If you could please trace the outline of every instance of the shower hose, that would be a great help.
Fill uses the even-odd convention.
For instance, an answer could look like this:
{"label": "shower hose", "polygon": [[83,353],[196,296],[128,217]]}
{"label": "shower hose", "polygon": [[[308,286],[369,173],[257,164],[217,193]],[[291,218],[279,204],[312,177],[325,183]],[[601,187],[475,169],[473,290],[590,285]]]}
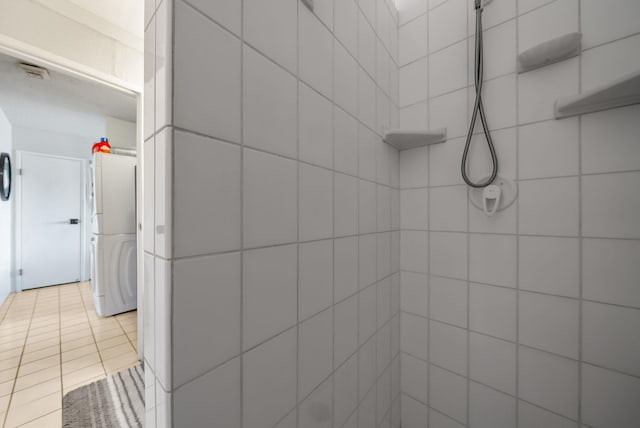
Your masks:
{"label": "shower hose", "polygon": [[[475,65],[474,69],[475,97],[474,106],[462,159],[461,168],[462,176],[467,185],[476,188],[483,188],[490,185],[494,181],[497,176],[498,170],[498,161],[495,149],[488,126],[481,95],[483,83],[483,51],[482,10],[483,12],[482,0],[475,0],[476,21],[475,40]],[[476,183],[471,180],[468,175],[468,170],[467,161],[473,133],[478,115],[479,115],[492,161],[492,172],[489,178],[484,181]]]}

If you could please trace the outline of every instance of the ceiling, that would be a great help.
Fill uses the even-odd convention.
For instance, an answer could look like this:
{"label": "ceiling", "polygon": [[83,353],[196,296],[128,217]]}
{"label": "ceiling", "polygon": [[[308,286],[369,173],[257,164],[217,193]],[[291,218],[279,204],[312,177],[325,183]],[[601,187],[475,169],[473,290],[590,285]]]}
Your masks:
{"label": "ceiling", "polygon": [[[49,70],[50,80],[42,80],[29,77],[17,66],[19,61],[12,57],[0,54],[0,106],[4,111],[11,123],[27,126],[33,111],[57,110],[72,111],[88,116],[110,116],[131,121],[136,121],[136,101],[135,97],[97,83],[84,80],[55,71]],[[56,120],[54,115],[50,115],[52,120]]]}

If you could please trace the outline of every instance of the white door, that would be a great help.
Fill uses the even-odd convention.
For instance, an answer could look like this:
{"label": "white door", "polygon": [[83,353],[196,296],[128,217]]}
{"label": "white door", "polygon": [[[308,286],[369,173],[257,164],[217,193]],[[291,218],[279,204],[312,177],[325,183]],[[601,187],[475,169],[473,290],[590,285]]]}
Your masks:
{"label": "white door", "polygon": [[79,281],[81,276],[81,225],[83,210],[83,160],[77,159],[65,158],[41,154],[21,152],[19,156],[21,172],[19,185],[20,199],[18,210],[19,222],[18,238],[19,242],[18,267],[22,271],[19,280],[23,290],[33,288]]}

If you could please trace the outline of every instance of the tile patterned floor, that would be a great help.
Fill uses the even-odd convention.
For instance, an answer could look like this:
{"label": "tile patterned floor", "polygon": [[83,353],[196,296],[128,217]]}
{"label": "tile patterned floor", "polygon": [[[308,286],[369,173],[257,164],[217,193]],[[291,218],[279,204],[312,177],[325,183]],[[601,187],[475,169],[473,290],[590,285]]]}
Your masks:
{"label": "tile patterned floor", "polygon": [[6,428],[21,427],[40,427],[55,428],[61,426],[61,405],[63,395],[69,391],[136,364],[137,360],[137,323],[135,311],[107,318],[100,318],[95,311],[89,282],[78,283],[43,288],[12,294],[0,308],[0,425]]}

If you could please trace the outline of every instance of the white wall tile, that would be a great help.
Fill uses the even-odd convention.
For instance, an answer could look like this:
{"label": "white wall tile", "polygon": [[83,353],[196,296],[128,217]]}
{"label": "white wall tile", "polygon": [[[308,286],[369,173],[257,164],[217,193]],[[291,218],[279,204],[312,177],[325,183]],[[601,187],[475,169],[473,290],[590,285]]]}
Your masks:
{"label": "white wall tile", "polygon": [[354,176],[358,176],[358,124],[356,119],[339,108],[334,108],[334,166],[335,170]]}
{"label": "white wall tile", "polygon": [[334,308],[334,330],[333,345],[335,366],[337,366],[343,363],[357,349],[358,341],[358,301],[357,296],[353,296],[337,304]]}
{"label": "white wall tile", "polygon": [[362,13],[359,14],[358,31],[358,60],[361,66],[369,76],[374,77],[376,70],[376,37],[375,30]]}
{"label": "white wall tile", "polygon": [[297,244],[285,246],[246,251],[243,256],[243,349],[246,350],[294,325],[297,319]]}
{"label": "white wall tile", "polygon": [[[466,110],[467,106],[467,89],[461,89],[438,97],[429,99],[429,125],[431,129],[446,128],[448,138],[460,137],[467,134],[468,127]],[[403,78],[401,74],[400,80],[402,85]],[[431,185],[436,185],[432,181]]]}
{"label": "white wall tile", "polygon": [[426,187],[428,184],[428,168],[429,164],[428,149],[427,147],[423,147],[400,152],[400,187],[405,188]]}
{"label": "white wall tile", "polygon": [[[171,43],[173,36],[173,8],[167,3],[161,2],[158,8],[155,19],[156,28],[155,47],[155,104],[154,108],[155,118],[154,128],[158,130],[172,122],[173,108],[172,102],[173,68],[173,47]],[[143,114],[147,109],[143,107]],[[230,15],[234,15],[233,11]],[[225,3],[232,3],[228,1]]]}
{"label": "white wall tile", "polygon": [[592,47],[613,40],[636,33],[640,32],[640,27],[637,20],[634,17],[640,16],[640,4],[632,0],[618,0],[605,4],[596,0],[583,0],[581,3],[581,27],[583,34],[583,45],[586,47]]}
{"label": "white wall tile", "polygon": [[222,255],[176,261],[173,266],[173,328],[172,332],[173,344],[173,378],[175,386],[179,386],[202,375],[223,362],[240,353],[241,349],[241,265],[239,252]]}
{"label": "white wall tile", "polygon": [[390,264],[390,253],[391,249],[390,242],[390,233],[378,233],[376,237],[376,254],[377,258],[376,267],[376,278],[378,281],[383,279],[387,277],[391,273]]}
{"label": "white wall tile", "polygon": [[581,58],[582,64],[582,78],[581,87],[582,91],[587,91],[608,84],[613,81],[622,77],[635,73],[640,65],[640,61],[634,53],[640,49],[640,34],[632,37],[627,38],[589,50],[585,51]]}
{"label": "white wall tile", "polygon": [[240,426],[242,413],[241,404],[241,369],[240,358],[236,358],[189,383],[176,391],[173,397],[173,414],[176,421],[191,426],[198,425],[206,421],[214,420],[218,423],[227,426]]}
{"label": "white wall tile", "polygon": [[427,129],[428,117],[429,119],[428,110],[428,101],[423,101],[400,109],[400,115],[399,119],[400,123],[400,128],[407,129]]}
{"label": "white wall tile", "polygon": [[243,235],[244,247],[263,246],[296,241],[297,233],[297,184],[296,179],[298,175],[296,162],[252,150],[244,149],[243,186]]}
{"label": "white wall tile", "polygon": [[635,378],[586,364],[583,364],[582,400],[582,417],[584,422],[592,426],[622,427],[633,426],[640,418],[640,409],[637,404],[637,398],[640,394],[640,380]]}
{"label": "white wall tile", "polygon": [[427,59],[423,58],[406,65],[400,68],[399,78],[400,80],[399,87],[400,107],[404,107],[427,99],[428,91],[428,76]]}
{"label": "white wall tile", "polygon": [[470,329],[474,331],[513,341],[516,339],[517,306],[516,295],[516,291],[500,287],[489,286],[477,284],[470,284],[470,310],[469,317]]}
{"label": "white wall tile", "polygon": [[226,0],[213,3],[201,0],[190,0],[190,4],[203,13],[238,36],[240,35],[241,21],[241,5],[233,0]]}
{"label": "white wall tile", "polygon": [[540,427],[555,428],[577,428],[578,424],[555,414],[520,400],[518,403],[518,426],[524,428],[536,428]]}
{"label": "white wall tile", "polygon": [[401,269],[416,272],[427,273],[428,247],[428,243],[427,232],[415,231],[401,231]]}
{"label": "white wall tile", "polygon": [[329,428],[333,425],[331,419],[333,399],[332,394],[332,379],[328,379],[309,395],[298,407],[298,423],[302,426],[313,428]]}
{"label": "white wall tile", "polygon": [[359,215],[359,233],[368,233],[375,232],[377,229],[376,215],[377,207],[376,203],[377,189],[375,184],[364,180],[359,180],[359,189],[358,193],[359,203],[359,207],[358,211]]}
{"label": "white wall tile", "polygon": [[577,419],[578,415],[578,363],[565,358],[521,346],[519,352],[519,363],[518,367],[519,379],[518,393],[520,398],[547,409],[573,419]]}
{"label": "white wall tile", "polygon": [[[241,124],[241,43],[237,38],[182,2],[178,2],[175,7],[174,86],[174,119],[177,126],[225,140],[240,142]],[[217,79],[210,79],[213,74]],[[226,58],[220,62],[218,58]]]}
{"label": "white wall tile", "polygon": [[399,65],[402,66],[427,55],[428,49],[427,15],[424,14],[399,28],[399,50],[400,58]]}
{"label": "white wall tile", "polygon": [[303,84],[299,84],[299,100],[298,107],[299,111],[298,132],[299,156],[300,160],[328,168],[333,168],[333,107],[332,103],[309,87]]}
{"label": "white wall tile", "polygon": [[425,361],[428,361],[428,319],[406,313],[402,313],[401,320],[401,350]]}
{"label": "white wall tile", "polygon": [[[188,256],[240,249],[241,185],[240,167],[241,163],[241,150],[239,146],[184,132],[176,131],[174,136],[173,157],[174,166],[173,175],[174,199],[173,212],[173,243],[175,256]],[[212,222],[211,219],[224,219],[224,221]]]}
{"label": "white wall tile", "polygon": [[[376,345],[375,338],[372,337],[358,350],[358,367],[359,399],[360,401],[367,400],[366,395],[375,397],[376,367]],[[367,412],[370,411],[374,414],[371,416],[367,416],[367,420],[370,418],[375,421],[375,403],[362,403],[360,411],[364,407]],[[372,394],[367,394],[371,388],[372,390]],[[370,426],[368,424],[361,426]]]}
{"label": "white wall tile", "polygon": [[359,162],[358,167],[358,177],[372,181],[376,181],[376,150],[378,139],[375,133],[362,124],[359,127],[358,142],[359,140],[358,155]]}
{"label": "white wall tile", "polygon": [[510,342],[504,341],[487,336],[471,332],[469,339],[469,378],[490,386],[508,394],[515,395],[516,391],[516,345]]}
{"label": "white wall tile", "polygon": [[429,297],[429,318],[466,328],[468,323],[467,309],[468,293],[468,288],[467,283],[463,281],[431,276],[429,279],[430,292]]}
{"label": "white wall tile", "polygon": [[243,145],[290,157],[297,157],[297,129],[296,124],[298,119],[297,100],[297,86],[295,77],[249,47],[245,47],[243,55]]}
{"label": "white wall tile", "polygon": [[359,328],[358,333],[360,346],[376,332],[376,324],[377,304],[376,299],[377,295],[375,286],[371,286],[359,292],[358,299],[358,315],[359,319],[358,324]]}
{"label": "white wall tile", "polygon": [[427,11],[427,0],[398,0],[396,6],[399,12],[399,21],[401,25],[423,14]]}
{"label": "white wall tile", "polygon": [[[517,162],[516,145],[517,135],[516,128],[506,128],[508,129],[495,130],[490,133],[494,144],[498,160],[498,167],[499,177],[508,178],[515,180],[517,176]],[[472,138],[467,165],[469,176],[473,181],[485,180],[491,176],[493,168],[493,164],[490,153],[487,147],[486,137],[476,124],[476,133]],[[456,164],[457,170],[461,169]],[[459,176],[461,175],[460,171],[457,171]]]}
{"label": "white wall tile", "polygon": [[340,236],[353,235],[358,233],[358,179],[351,176],[335,173],[334,176],[334,234],[336,237]]}
{"label": "white wall tile", "polygon": [[577,298],[579,297],[580,265],[580,257],[579,242],[577,238],[534,237],[521,236],[519,240],[519,285],[520,289]]}
{"label": "white wall tile", "polygon": [[460,423],[437,411],[430,409],[429,412],[429,427],[434,428],[462,428],[465,426]]}
{"label": "white wall tile", "polygon": [[[516,125],[516,114],[517,110],[516,103],[516,93],[517,79],[514,73],[485,82],[483,86],[483,103],[488,120],[489,128],[491,130],[511,127]],[[468,97],[469,109],[470,115],[473,110],[473,103],[475,99],[475,89],[470,87]],[[482,132],[480,121],[477,121],[475,132]]]}
{"label": "white wall tile", "polygon": [[427,230],[428,226],[428,203],[429,201],[427,189],[407,189],[400,192],[401,206],[401,225],[402,229]]}
{"label": "white wall tile", "polygon": [[516,287],[517,275],[517,242],[516,237],[500,235],[478,234],[472,234],[470,237],[470,265],[469,277],[471,281],[496,285],[512,287]]}
{"label": "white wall tile", "polygon": [[[357,83],[358,75],[358,63],[344,47],[339,42],[335,41],[334,46],[334,102],[352,115],[357,115],[358,101],[358,87]],[[348,2],[340,2],[343,3],[350,3]]]}
{"label": "white wall tile", "polygon": [[637,190],[640,183],[640,173],[636,172],[587,176],[582,177],[582,192],[583,232],[584,236],[599,237],[624,238],[640,238],[640,223],[638,219],[640,215],[640,195]]}
{"label": "white wall tile", "polygon": [[579,122],[576,117],[563,120],[555,120],[543,122],[521,127],[518,130],[518,173],[520,179],[552,177],[574,175],[578,175],[579,163]]}
{"label": "white wall tile", "polygon": [[333,240],[320,241],[305,243],[299,245],[299,277],[298,281],[299,297],[299,303],[298,316],[301,320],[306,319],[333,304]]}
{"label": "white wall tile", "polygon": [[434,9],[429,12],[429,52],[431,53],[450,45],[465,38],[467,29],[467,18],[466,14],[467,2],[464,0],[448,0],[440,6]]}
{"label": "white wall tile", "polygon": [[447,141],[447,144],[437,144],[429,146],[429,165],[428,169],[429,181],[429,186],[435,186],[459,184],[464,184],[460,172],[460,164],[465,143],[464,139],[452,139]]}
{"label": "white wall tile", "polygon": [[[143,196],[143,204],[144,208],[143,217],[143,225],[145,232],[143,235],[143,243],[144,251],[153,253],[155,249],[155,231],[150,231],[154,233],[146,233],[147,228],[155,228],[155,142],[155,138],[143,142],[143,185],[145,190]],[[149,208],[154,206],[154,210]]]}
{"label": "white wall tile", "polygon": [[518,50],[522,52],[537,45],[567,33],[579,31],[579,20],[578,18],[579,0],[558,0],[560,1],[551,2],[542,7],[531,12],[520,16],[518,19],[518,39],[519,43]]}
{"label": "white wall tile", "polygon": [[[154,332],[146,337],[143,344],[143,354],[145,363],[149,365],[152,370],[156,367],[155,348],[156,325],[155,308],[155,258],[151,255],[145,252],[143,261],[144,265],[144,282],[145,290],[143,303],[145,308],[143,315],[143,331]],[[169,335],[169,332],[163,332],[159,334]]]}
{"label": "white wall tile", "polygon": [[632,106],[599,112],[582,116],[581,124],[582,148],[582,173],[597,173],[640,169],[640,146],[637,141],[637,137],[640,133],[640,123],[637,119],[640,115],[640,106]]}
{"label": "white wall tile", "polygon": [[263,424],[273,425],[286,415],[296,404],[297,343],[297,329],[291,329],[253,349],[243,355],[243,426],[256,428],[265,426]]}
{"label": "white wall tile", "polygon": [[349,51],[353,56],[357,58],[358,40],[358,7],[355,1],[340,1],[336,0],[334,3],[334,15],[335,25],[334,32],[335,36]]}
{"label": "white wall tile", "polygon": [[638,376],[640,375],[640,333],[637,327],[640,322],[640,310],[597,303],[583,302],[583,352],[582,357],[584,361]]}
{"label": "white wall tile", "polygon": [[558,178],[554,179],[535,180],[520,182],[519,187],[519,232],[527,234],[556,235],[573,236],[578,234],[579,198],[579,184],[577,178]]}
{"label": "white wall tile", "polygon": [[[155,257],[154,275],[155,287],[154,294],[155,336],[154,343],[155,363],[154,368],[158,385],[165,390],[171,390],[182,372],[177,369],[182,367],[182,362],[173,358],[175,354],[170,351],[175,344],[171,330],[173,316],[178,308],[171,299],[173,295],[174,281],[171,262]],[[221,339],[222,345],[221,353],[225,352],[229,355],[239,351],[236,347],[239,332],[237,324],[224,332],[218,329],[215,333]],[[206,366],[200,365],[198,369],[204,371]],[[226,314],[220,314],[222,319],[228,318]],[[214,356],[219,357],[220,353]]]}
{"label": "white wall tile", "polygon": [[467,359],[468,355],[467,340],[467,330],[434,321],[430,321],[429,326],[429,362],[436,365],[464,376],[467,376]]}
{"label": "white wall tile", "polygon": [[336,369],[334,377],[334,411],[333,415],[334,425],[339,426],[343,426],[346,422],[349,416],[356,408],[358,401],[358,380],[357,355],[353,355],[345,364]]}
{"label": "white wall tile", "polygon": [[[500,14],[511,15],[514,11],[507,11],[509,6],[514,7],[515,1],[504,1],[500,3],[494,3],[492,8],[485,8],[483,14],[483,27],[485,30],[483,34],[483,49],[484,79],[490,79],[507,74],[516,72],[516,20],[511,20],[506,22],[495,27],[491,28],[491,19],[486,19],[495,11],[493,7],[505,9],[497,12]],[[471,36],[468,40],[468,84],[474,85],[475,41],[475,16],[470,16],[469,20],[469,25],[474,27],[468,31]],[[495,15],[494,19],[500,20],[499,15]],[[472,10],[471,5],[468,10]]]}
{"label": "white wall tile", "polygon": [[333,94],[333,39],[332,35],[316,16],[305,7],[299,7],[299,20],[298,27],[300,31],[298,44],[299,66],[298,70],[299,76],[302,80],[327,97],[331,98]]}
{"label": "white wall tile", "polygon": [[[155,165],[150,169],[155,172],[155,183],[150,189],[150,193],[155,193],[154,204],[146,207],[154,206],[155,216],[153,224],[153,233],[151,236],[155,235],[155,254],[164,258],[170,258],[173,253],[173,244],[172,240],[173,234],[172,225],[174,224],[173,217],[173,198],[172,200],[174,182],[173,177],[173,140],[170,129],[166,128],[155,136]],[[226,209],[231,210],[235,210],[239,208],[230,200],[229,205]],[[240,185],[236,180],[231,179],[231,187]]]}
{"label": "white wall tile", "polygon": [[559,98],[579,94],[579,84],[579,61],[576,57],[565,61],[524,73],[518,76],[518,117],[520,125],[554,118],[554,103]]}
{"label": "white wall tile", "polygon": [[391,228],[390,195],[390,190],[388,187],[381,185],[377,185],[376,210],[377,230],[378,232],[389,231]]}
{"label": "white wall tile", "polygon": [[375,129],[376,125],[376,104],[375,100],[376,94],[376,85],[372,78],[360,67],[358,82],[358,117],[360,121],[370,129]]}
{"label": "white wall tile", "polygon": [[375,234],[370,234],[368,235],[363,235],[359,236],[358,276],[359,280],[359,289],[362,289],[374,283],[377,279],[376,265],[377,261],[377,239]]}
{"label": "white wall tile", "polygon": [[355,293],[358,289],[358,237],[348,237],[334,240],[334,302],[337,302]]}
{"label": "white wall tile", "polygon": [[254,47],[290,71],[295,72],[297,67],[297,0],[279,0],[267,4],[259,0],[248,0],[243,7],[244,15],[243,20],[244,24],[243,35],[244,39]]}
{"label": "white wall tile", "polygon": [[375,25],[376,19],[376,0],[357,0],[360,8],[366,18],[371,25]]}
{"label": "white wall tile", "polygon": [[461,422],[466,424],[467,418],[467,381],[465,378],[432,365],[430,365],[429,378],[429,389],[430,407],[431,407]]}
{"label": "white wall tile", "polygon": [[578,300],[539,294],[520,292],[519,297],[519,343],[576,359],[579,355],[579,341],[580,305]]}
{"label": "white wall tile", "polygon": [[401,354],[401,380],[402,392],[424,403],[428,403],[428,363],[412,356],[408,354]]}
{"label": "white wall tile", "polygon": [[298,345],[299,349],[298,380],[298,399],[300,400],[307,396],[327,376],[331,373],[333,360],[333,341],[332,337],[333,329],[333,310],[329,309],[300,324],[299,329],[299,338]]}
{"label": "white wall tile", "polygon": [[472,426],[480,428],[507,427],[516,425],[516,400],[515,398],[474,382],[471,381],[469,391],[469,421]]}
{"label": "white wall tile", "polygon": [[[423,428],[426,426],[429,410],[426,405],[414,399],[407,395],[403,394],[401,398],[401,416],[402,426],[406,428]],[[409,0],[401,0],[405,2]]]}
{"label": "white wall tile", "polygon": [[429,96],[432,97],[453,91],[467,86],[467,41],[464,40],[430,55],[429,60],[429,69],[428,73],[429,81]]}
{"label": "white wall tile", "polygon": [[467,238],[465,234],[461,233],[439,232],[431,232],[429,238],[430,243],[429,256],[429,261],[430,273],[443,276],[460,279],[467,279],[468,275],[467,267],[468,255]]}
{"label": "white wall tile", "polygon": [[427,275],[410,272],[401,272],[401,307],[402,311],[420,315],[424,317],[428,317],[428,300],[429,290]]}
{"label": "white wall tile", "polygon": [[636,307],[640,309],[640,289],[637,285],[640,277],[640,266],[638,262],[640,258],[640,241],[628,240],[583,239],[583,245],[582,278],[583,298],[603,302]]}

